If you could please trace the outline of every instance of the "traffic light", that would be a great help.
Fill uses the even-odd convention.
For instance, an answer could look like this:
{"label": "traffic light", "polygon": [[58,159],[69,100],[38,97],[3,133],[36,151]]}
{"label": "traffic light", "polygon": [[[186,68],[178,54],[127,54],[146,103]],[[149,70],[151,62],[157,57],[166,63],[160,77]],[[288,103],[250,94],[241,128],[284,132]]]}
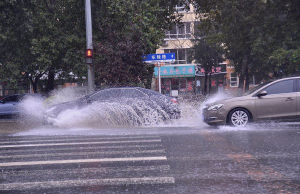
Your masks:
{"label": "traffic light", "polygon": [[91,49],[86,49],[86,57],[93,57],[93,50]]}
{"label": "traffic light", "polygon": [[88,64],[92,64],[93,60],[93,50],[91,49],[86,49],[86,63]]}

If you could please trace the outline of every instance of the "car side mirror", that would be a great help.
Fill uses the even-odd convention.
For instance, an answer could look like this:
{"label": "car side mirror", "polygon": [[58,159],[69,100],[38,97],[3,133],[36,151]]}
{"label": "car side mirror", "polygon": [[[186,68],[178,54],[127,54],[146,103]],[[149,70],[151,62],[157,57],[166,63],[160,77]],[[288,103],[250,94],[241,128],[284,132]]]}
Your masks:
{"label": "car side mirror", "polygon": [[261,91],[256,95],[259,97],[266,96],[267,94],[267,92],[265,91]]}

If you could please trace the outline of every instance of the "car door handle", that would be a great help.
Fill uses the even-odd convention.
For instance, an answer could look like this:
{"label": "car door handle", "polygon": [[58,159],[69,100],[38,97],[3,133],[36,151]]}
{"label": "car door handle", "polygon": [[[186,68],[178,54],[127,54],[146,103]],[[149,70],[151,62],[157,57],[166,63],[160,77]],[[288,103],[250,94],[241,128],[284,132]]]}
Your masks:
{"label": "car door handle", "polygon": [[285,100],[287,101],[291,101],[295,99],[290,97]]}

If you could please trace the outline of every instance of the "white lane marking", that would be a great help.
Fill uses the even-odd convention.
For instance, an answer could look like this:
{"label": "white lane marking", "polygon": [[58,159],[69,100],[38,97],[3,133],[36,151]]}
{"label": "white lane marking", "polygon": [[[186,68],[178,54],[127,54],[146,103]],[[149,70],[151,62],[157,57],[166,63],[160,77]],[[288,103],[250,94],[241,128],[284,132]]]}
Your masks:
{"label": "white lane marking", "polygon": [[102,162],[117,162],[136,161],[147,161],[162,160],[166,160],[168,159],[164,156],[159,156],[161,157],[140,157],[122,158],[112,158],[94,159],[84,159],[66,160],[61,160],[43,161],[36,161],[20,162],[16,162],[0,163],[0,167],[18,166],[35,165],[42,165],[61,164],[79,163],[83,163]]}
{"label": "white lane marking", "polygon": [[65,139],[61,137],[59,140],[56,136],[55,139],[44,139],[46,140],[40,139],[35,139],[19,141],[20,140],[6,141],[0,143],[2,144],[19,143],[39,142],[49,142],[70,141],[74,141],[79,140],[77,141],[90,140],[112,140],[129,139],[150,139],[159,138],[159,136],[132,136],[128,137],[124,136],[126,137],[109,137],[105,138],[101,137],[81,138],[73,138]]}
{"label": "white lane marking", "polygon": [[67,175],[87,174],[91,173],[93,174],[98,173],[102,173],[129,172],[136,171],[134,172],[141,171],[141,172],[148,171],[157,171],[161,172],[170,170],[170,166],[168,165],[158,165],[154,166],[134,166],[114,167],[109,167],[89,168],[65,169],[53,169],[37,170],[31,171],[33,170],[15,170],[11,171],[11,170],[6,171],[4,170],[2,171],[2,175],[9,176],[9,177],[16,176],[20,177],[23,176],[38,176]]}
{"label": "white lane marking", "polygon": [[110,151],[102,152],[104,151],[90,152],[81,152],[63,153],[53,153],[39,154],[35,154],[29,153],[26,155],[15,155],[1,156],[0,154],[0,159],[7,159],[22,158],[26,158],[31,157],[29,158],[38,157],[45,157],[64,156],[81,156],[97,154],[97,155],[102,154],[112,155],[115,154],[124,154],[122,155],[129,154],[146,154],[157,153],[161,154],[166,152],[163,150],[131,150],[127,151],[125,150],[123,151]]}
{"label": "white lane marking", "polygon": [[174,178],[172,177],[146,177],[142,178],[124,178],[102,179],[98,179],[76,180],[55,181],[43,182],[34,182],[18,183],[0,184],[0,190],[16,190],[37,189],[49,189],[53,188],[70,187],[86,186],[99,185],[110,185],[139,184],[174,184],[175,182]]}
{"label": "white lane marking", "polygon": [[[73,150],[80,151],[94,149],[94,150],[99,149],[103,150],[104,149],[112,149],[137,148],[161,148],[162,146],[162,144],[148,144],[144,145],[134,145],[116,146],[93,146],[79,147],[75,147],[51,148],[47,148],[41,147],[41,149],[35,148],[35,151],[38,152],[42,152],[61,151],[69,151]],[[29,146],[28,149],[16,150],[8,150],[6,149],[0,150],[0,154],[4,154],[9,153],[9,154],[16,153],[23,153],[28,152],[32,153],[32,150]]]}
{"label": "white lane marking", "polygon": [[81,145],[98,144],[110,144],[127,143],[139,143],[156,142],[161,142],[161,140],[159,139],[155,140],[145,140],[121,141],[113,141],[95,142],[83,142],[67,143],[63,143],[45,144],[30,144],[12,145],[4,145],[0,146],[0,148],[6,148],[23,147],[31,147],[48,146],[54,146],[71,145]]}

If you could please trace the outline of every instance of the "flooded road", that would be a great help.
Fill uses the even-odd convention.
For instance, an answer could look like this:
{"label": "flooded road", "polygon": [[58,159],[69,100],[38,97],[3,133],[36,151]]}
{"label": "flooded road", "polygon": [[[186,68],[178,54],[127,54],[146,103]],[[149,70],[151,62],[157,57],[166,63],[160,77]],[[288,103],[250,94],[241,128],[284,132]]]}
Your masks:
{"label": "flooded road", "polygon": [[300,193],[300,123],[268,123],[252,124],[243,128],[225,126],[215,127],[208,126],[201,121],[201,108],[198,103],[182,104],[182,118],[170,122],[149,126],[126,126],[118,125],[114,122],[109,125],[101,126],[97,120],[81,120],[61,118],[64,124],[55,126],[43,125],[42,109],[38,109],[39,105],[33,106],[28,106],[28,114],[22,119],[16,120],[0,119],[0,193],[165,193],[291,193]]}
{"label": "flooded road", "polygon": [[142,127],[86,128],[82,127],[60,128],[22,121],[16,122],[1,120],[0,166],[2,170],[0,188],[1,193],[300,193],[300,123],[281,123],[255,124],[245,128],[225,127],[196,126],[180,123],[175,123],[158,126]]}

